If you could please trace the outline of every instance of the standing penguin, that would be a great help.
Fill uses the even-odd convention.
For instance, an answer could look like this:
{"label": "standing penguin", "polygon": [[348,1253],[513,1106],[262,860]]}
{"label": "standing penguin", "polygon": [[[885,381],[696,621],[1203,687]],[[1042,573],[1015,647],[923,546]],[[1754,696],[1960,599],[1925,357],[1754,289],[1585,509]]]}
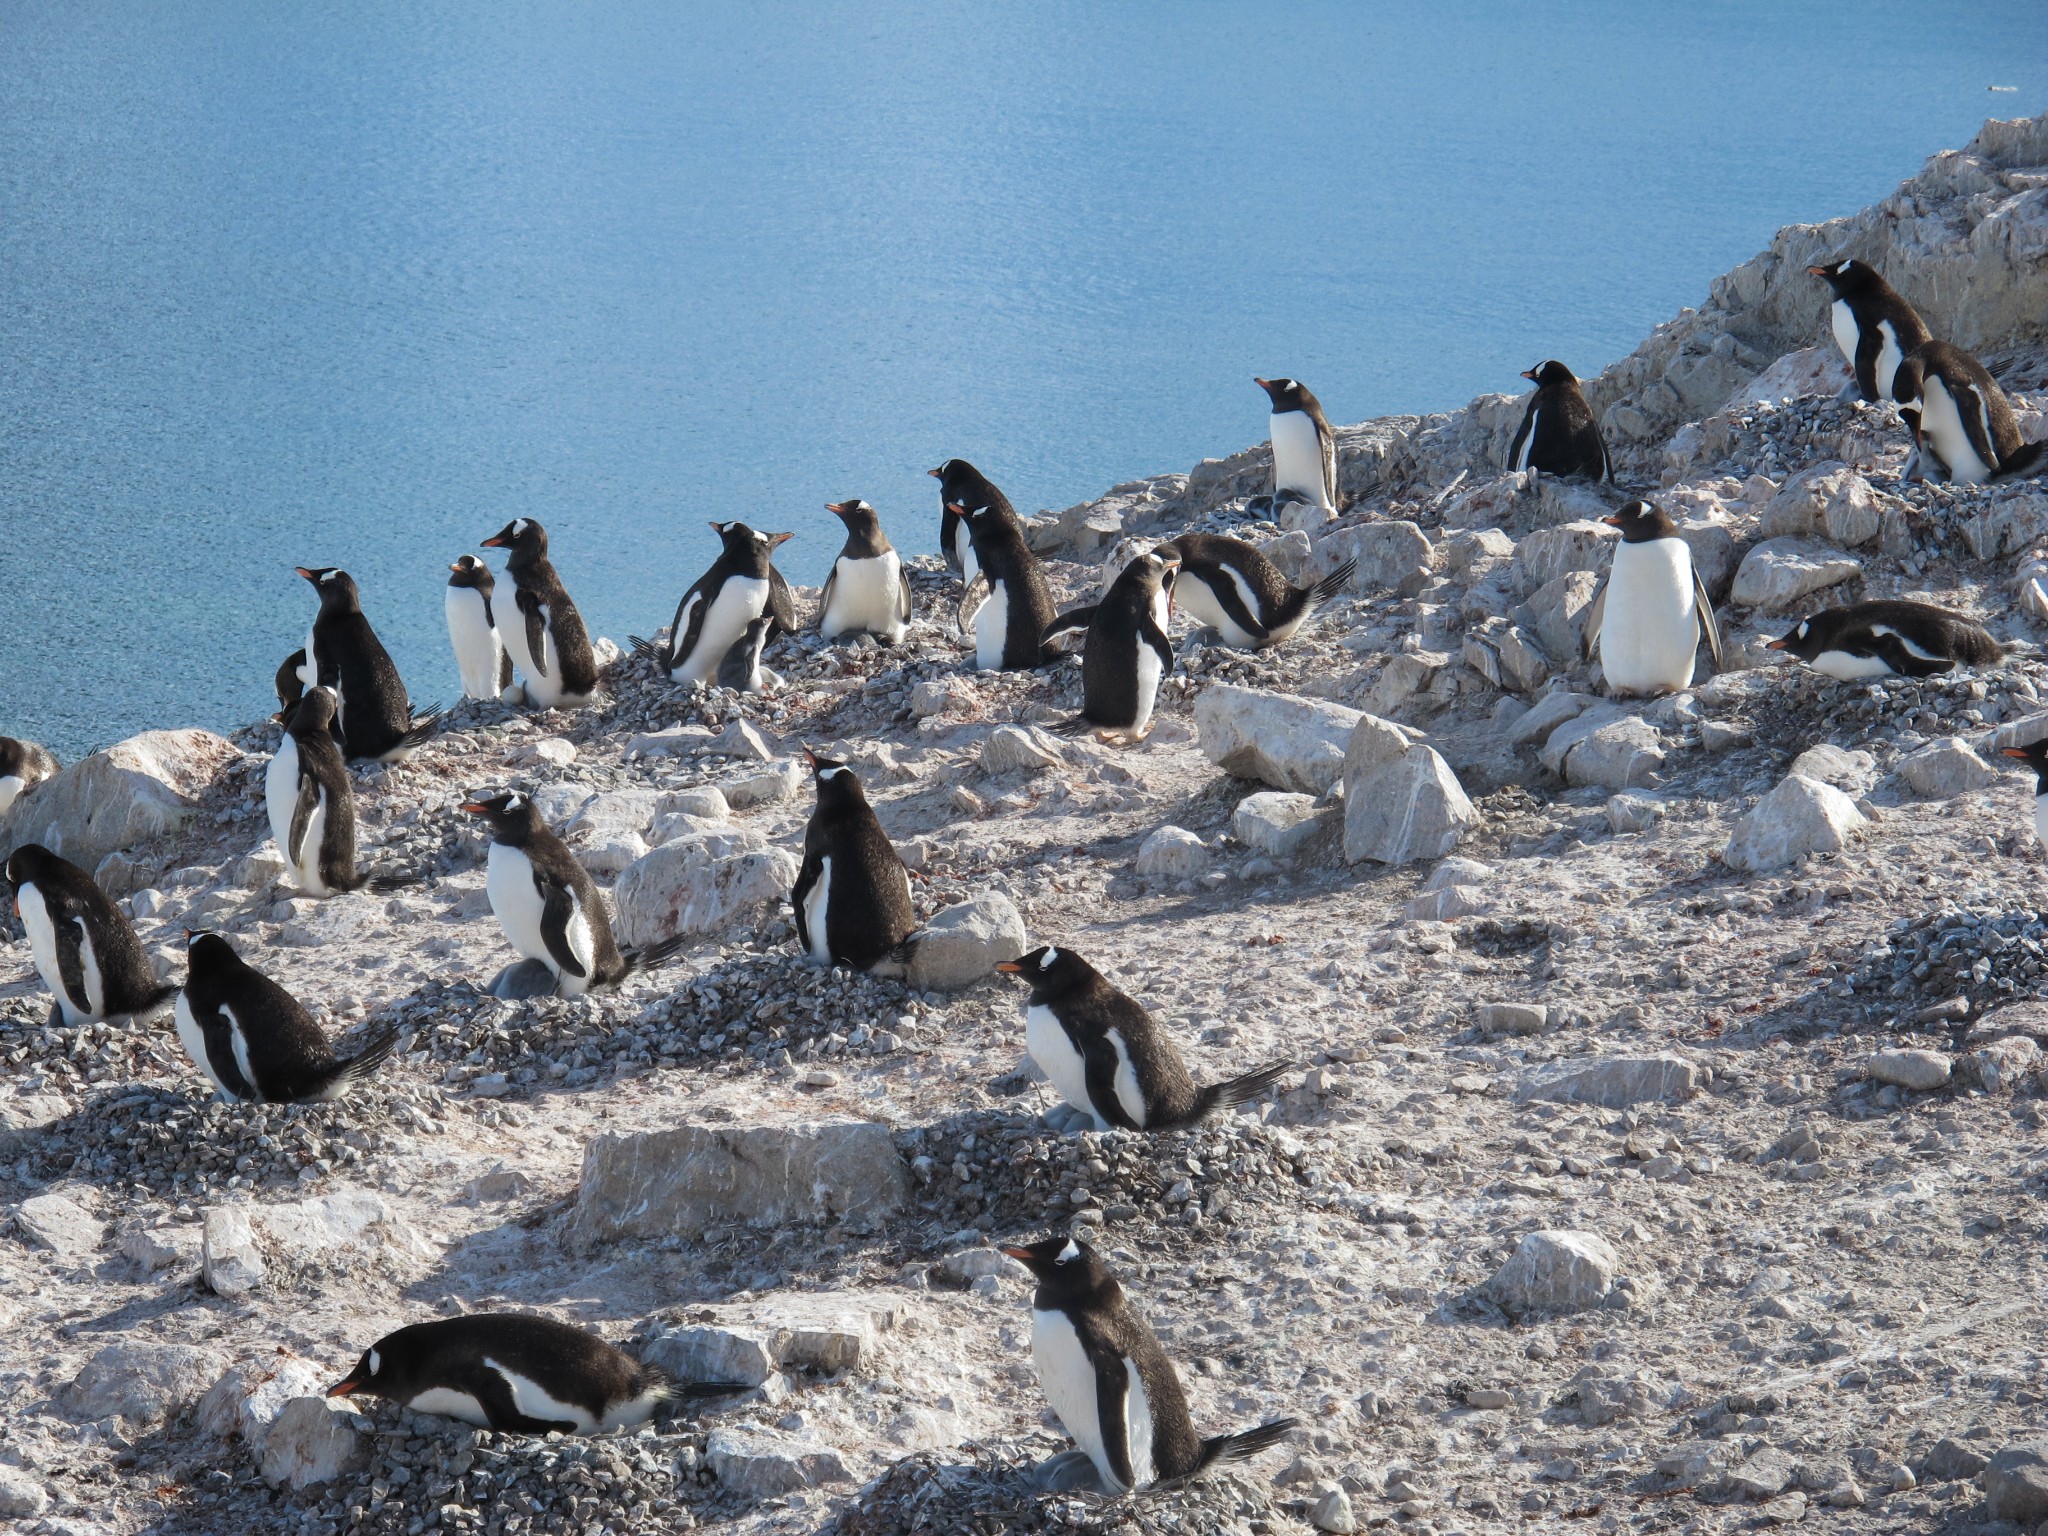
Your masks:
{"label": "standing penguin", "polygon": [[[977,569],[963,593],[957,622],[963,634],[971,629],[976,641],[976,665],[981,670],[1030,670],[1044,662],[1041,639],[1057,615],[1041,564],[1024,539],[1021,525],[989,505],[953,507],[970,532]],[[986,581],[990,590],[983,600],[975,602],[977,581]]]}
{"label": "standing penguin", "polygon": [[1046,631],[1042,643],[1048,647],[1067,632],[1086,627],[1083,667],[1084,705],[1073,726],[1093,726],[1104,739],[1119,737],[1132,743],[1143,739],[1151,727],[1160,682],[1172,669],[1174,654],[1168,631],[1175,580],[1181,560],[1171,545],[1161,545],[1126,563],[1101,603],[1060,616]]}
{"label": "standing penguin", "polygon": [[399,673],[363,612],[354,580],[340,568],[298,568],[296,573],[313,584],[321,604],[309,634],[301,676],[307,687],[323,684],[335,690],[337,701],[336,733],[351,760],[401,761],[434,734],[438,720],[431,712],[416,722]]}
{"label": "standing penguin", "polygon": [[2021,478],[2042,469],[2043,442],[2024,442],[2005,393],[1979,361],[1964,350],[1944,342],[1929,341],[1907,355],[1893,378],[1893,396],[1908,418],[1922,455],[1932,454],[1950,478],[1963,483],[1977,484]]}
{"label": "standing penguin", "polygon": [[1000,1251],[1024,1264],[1038,1282],[1032,1305],[1032,1357],[1042,1389],[1064,1427],[1093,1464],[1103,1493],[1122,1494],[1159,1482],[1191,1479],[1223,1462],[1249,1459],[1280,1442],[1298,1423],[1286,1417],[1246,1431],[1202,1439],[1197,1435],[1175,1367],[1144,1320],[1131,1308],[1115,1276],[1092,1248],[1076,1239],[1054,1236],[1029,1245],[1006,1246]]}
{"label": "standing penguin", "polygon": [[679,935],[639,949],[621,950],[616,943],[603,898],[593,880],[560,837],[545,825],[529,796],[512,792],[465,802],[460,809],[485,819],[491,831],[486,887],[492,909],[514,950],[554,974],[557,995],[571,997],[619,984],[630,975],[659,963],[680,948],[686,936]]}
{"label": "standing penguin", "polygon": [[1557,476],[1584,475],[1596,480],[1611,480],[1611,467],[1597,423],[1576,377],[1564,363],[1552,359],[1523,372],[1522,377],[1537,383],[1509,450],[1507,469],[1518,471],[1531,469]]}
{"label": "standing penguin", "polygon": [[576,1327],[544,1317],[510,1313],[477,1313],[406,1326],[382,1337],[363,1354],[350,1374],[326,1392],[329,1397],[368,1394],[393,1400],[417,1413],[440,1415],[499,1432],[597,1434],[645,1424],[663,1403],[748,1390],[738,1382],[677,1383],[658,1367],[636,1361],[613,1345]]}
{"label": "standing penguin", "polygon": [[2048,737],[2020,747],[2007,747],[2002,750],[2003,755],[2023,761],[2034,770],[2036,777],[2032,806],[2032,824],[2037,841],[2043,848],[2048,848]]}
{"label": "standing penguin", "polygon": [[1198,1089],[1170,1038],[1139,1002],[1122,992],[1073,951],[1045,945],[1015,960],[997,963],[996,971],[1024,976],[1031,987],[1026,1013],[1026,1048],[1068,1105],[1093,1118],[1096,1130],[1166,1130],[1198,1125],[1220,1111],[1255,1099],[1291,1067],[1280,1062]]}
{"label": "standing penguin", "polygon": [[304,676],[306,652],[302,648],[289,654],[279,666],[274,676],[274,687],[281,707],[273,717],[289,728],[291,715],[303,698],[306,686]]}
{"label": "standing penguin", "polygon": [[1947,672],[1958,664],[1987,667],[2003,656],[2003,649],[1990,633],[1966,617],[1929,604],[1894,600],[1878,600],[1827,609],[1799,621],[1788,634],[1767,644],[1769,649],[1788,652],[1822,673],[1846,682],[1893,675],[1924,677]]}
{"label": "standing penguin", "polygon": [[718,686],[750,693],[767,692],[771,686],[779,686],[779,677],[761,666],[762,653],[775,621],[771,615],[764,614],[753,619],[739,639],[735,641],[721,661],[715,681]]}
{"label": "standing penguin", "polygon": [[1176,552],[1182,562],[1174,584],[1174,603],[1199,623],[1214,629],[1226,645],[1240,649],[1262,649],[1291,639],[1314,612],[1344,590],[1355,571],[1356,560],[1347,560],[1311,587],[1294,587],[1258,548],[1245,541],[1221,535],[1184,534],[1158,547],[1158,553]]}
{"label": "standing penguin", "polygon": [[674,681],[703,686],[713,683],[723,659],[757,616],[768,615],[773,621],[769,634],[778,629],[795,632],[793,597],[772,563],[772,552],[794,535],[787,533],[768,534],[736,521],[709,524],[721,541],[721,554],[685,593],[677,609],[666,648],[639,637],[631,637],[634,652],[654,658]]}
{"label": "standing penguin", "polygon": [[1691,559],[1689,547],[1667,514],[1647,501],[1637,499],[1602,521],[1622,531],[1611,569],[1595,597],[1583,632],[1582,653],[1589,658],[1597,644],[1610,695],[1653,694],[1683,690],[1692,684],[1698,640],[1704,634],[1717,672],[1723,669],[1722,643],[1709,597]]}
{"label": "standing penguin", "polygon": [[265,798],[272,835],[297,887],[307,895],[321,897],[374,885],[388,890],[394,882],[370,880],[356,871],[357,818],[351,779],[331,730],[334,707],[333,691],[324,686],[311,689],[296,707],[266,771]]}
{"label": "standing penguin", "polygon": [[964,584],[971,582],[979,566],[961,507],[987,506],[999,520],[1022,526],[1008,497],[967,460],[953,458],[926,473],[940,481],[942,512],[940,545],[947,564],[960,573]]}
{"label": "standing penguin", "polygon": [[1273,468],[1273,495],[1292,490],[1322,510],[1325,521],[1337,514],[1338,485],[1335,437],[1317,398],[1308,388],[1292,378],[1254,380],[1267,393],[1271,406],[1269,429]]}
{"label": "standing penguin", "polygon": [[495,580],[490,568],[478,557],[466,553],[450,566],[451,576],[444,594],[444,612],[465,695],[474,699],[502,699],[513,680],[513,662],[497,630],[493,604]]}
{"label": "standing penguin", "polygon": [[1917,312],[1874,268],[1859,260],[1847,259],[1807,267],[1807,274],[1824,279],[1832,290],[1831,330],[1838,347],[1853,372],[1852,384],[1842,392],[1842,398],[1858,398],[1870,402],[1891,399],[1896,370],[1905,356],[1931,340],[1931,333]]}
{"label": "standing penguin", "polygon": [[829,642],[848,632],[867,632],[895,645],[905,635],[913,608],[910,581],[895,550],[881,529],[875,509],[862,499],[825,504],[847,527],[847,537],[823,589],[819,620],[820,635]]}
{"label": "standing penguin", "polygon": [[864,970],[891,954],[916,927],[908,874],[864,794],[855,774],[843,763],[803,749],[813,773],[818,802],[805,832],[802,862],[791,895],[799,945],[821,965],[840,963]]}
{"label": "standing penguin", "polygon": [[84,870],[37,844],[29,843],[16,848],[6,861],[5,877],[15,888],[15,910],[25,929],[34,966],[55,999],[51,1022],[75,1025],[152,1012],[166,1002],[178,988],[157,983],[130,922]]}
{"label": "standing penguin", "polygon": [[539,522],[519,517],[479,546],[509,550],[506,574],[515,585],[514,610],[500,632],[506,651],[519,671],[528,697],[543,708],[577,707],[587,702],[598,686],[598,669],[585,625],[549,559],[547,534]]}
{"label": "standing penguin", "polygon": [[55,775],[59,766],[54,756],[39,744],[9,737],[0,737],[0,812],[6,811],[22,793]]}
{"label": "standing penguin", "polygon": [[391,1056],[399,1034],[397,1024],[386,1025],[368,1037],[354,1055],[337,1057],[318,1023],[287,991],[246,963],[222,935],[192,930],[187,937],[188,975],[175,1003],[176,1032],[183,1047],[224,1099],[243,1102],[308,1103],[337,1101]]}

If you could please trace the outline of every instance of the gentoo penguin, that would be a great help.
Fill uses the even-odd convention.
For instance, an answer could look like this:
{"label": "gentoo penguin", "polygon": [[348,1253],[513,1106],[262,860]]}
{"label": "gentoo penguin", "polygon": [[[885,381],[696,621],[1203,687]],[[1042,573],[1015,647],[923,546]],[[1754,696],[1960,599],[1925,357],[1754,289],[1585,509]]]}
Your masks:
{"label": "gentoo penguin", "polygon": [[1807,272],[1826,281],[1832,291],[1831,326],[1834,340],[1853,373],[1852,383],[1841,395],[1873,402],[1891,399],[1895,373],[1904,356],[1931,340],[1931,333],[1911,305],[1873,268],[1861,260],[1847,259],[1807,267]]}
{"label": "gentoo penguin", "polygon": [[347,572],[334,568],[298,568],[296,573],[313,584],[321,604],[309,634],[301,676],[307,688],[321,683],[335,690],[337,701],[335,732],[351,760],[401,761],[436,732],[438,718],[430,711],[416,721],[400,676],[361,608],[357,587]]}
{"label": "gentoo penguin", "polygon": [[1611,696],[1679,691],[1691,686],[1699,637],[1705,636],[1717,673],[1724,666],[1721,639],[1709,597],[1691,560],[1690,549],[1667,514],[1647,501],[1635,500],[1602,521],[1622,530],[1611,568],[1593,601],[1582,637],[1582,655],[1590,657],[1597,645]]}
{"label": "gentoo penguin", "polygon": [[59,766],[54,756],[39,744],[9,737],[0,737],[0,812],[6,811],[22,793],[56,774]]}
{"label": "gentoo penguin", "polygon": [[1336,516],[1338,491],[1335,438],[1317,398],[1308,388],[1292,378],[1254,380],[1267,393],[1271,406],[1269,424],[1274,496],[1291,489],[1322,509],[1325,519]]}
{"label": "gentoo penguin", "polygon": [[941,548],[947,564],[959,572],[964,583],[970,583],[979,567],[970,534],[959,507],[987,506],[1000,520],[1017,525],[1018,517],[1007,496],[969,462],[955,457],[926,473],[940,481],[942,507]]}
{"label": "gentoo penguin", "polygon": [[519,517],[479,546],[509,550],[506,574],[515,585],[513,611],[507,612],[499,636],[519,673],[528,697],[542,708],[577,707],[587,702],[598,686],[598,668],[585,626],[549,558],[546,531],[537,521]]}
{"label": "gentoo penguin", "polygon": [[1220,535],[1184,534],[1158,547],[1158,553],[1177,552],[1181,563],[1174,585],[1174,603],[1199,623],[1214,629],[1226,645],[1240,649],[1260,649],[1289,641],[1318,607],[1336,597],[1349,583],[1357,562],[1349,559],[1311,587],[1294,588],[1260,550],[1246,541]]}
{"label": "gentoo penguin", "polygon": [[996,964],[996,971],[1024,976],[1031,987],[1026,1013],[1026,1043],[1028,1051],[1069,1106],[1093,1117],[1097,1129],[1166,1130],[1199,1124],[1217,1112],[1254,1099],[1291,1067],[1281,1062],[1198,1089],[1170,1038],[1137,1001],[1121,991],[1073,951],[1046,945],[1017,959]]}
{"label": "gentoo penguin", "polygon": [[1532,469],[1555,476],[1584,475],[1596,480],[1611,479],[1611,467],[1597,422],[1574,374],[1564,363],[1553,359],[1540,363],[1520,375],[1538,385],[1529,399],[1520,425],[1511,443],[1506,468],[1517,471]]}
{"label": "gentoo penguin", "polygon": [[75,1025],[152,1012],[169,999],[177,987],[158,984],[129,921],[84,870],[37,844],[29,843],[16,848],[6,861],[5,877],[15,888],[15,910],[25,929],[34,966],[55,999],[51,1022]]}
{"label": "gentoo penguin", "polygon": [[1847,682],[1893,675],[1927,677],[1951,670],[1955,665],[1984,666],[1996,663],[2003,655],[2002,647],[1986,630],[1968,618],[1930,604],[1883,599],[1828,609],[1799,621],[1788,634],[1767,644],[1769,649],[1788,652],[1822,673]]}
{"label": "gentoo penguin", "polygon": [[2035,771],[2037,778],[2033,808],[2033,826],[2037,840],[2044,848],[2048,848],[2048,737],[2022,747],[2009,747],[2002,749],[2003,755],[2024,761]]}
{"label": "gentoo penguin", "polygon": [[618,984],[631,974],[660,962],[681,947],[683,935],[634,950],[621,950],[616,944],[602,894],[572,852],[542,820],[530,798],[516,791],[464,802],[462,810],[485,819],[491,831],[486,887],[490,904],[513,948],[528,960],[539,962],[555,975],[557,995],[569,997]]}
{"label": "gentoo penguin", "polygon": [[1064,1427],[1095,1466],[1102,1491],[1118,1495],[1159,1482],[1188,1480],[1223,1462],[1248,1459],[1278,1443],[1297,1426],[1294,1418],[1281,1418],[1247,1431],[1201,1439],[1196,1433],[1175,1368],[1146,1322],[1131,1308],[1114,1274],[1091,1247],[1073,1238],[1054,1236],[1028,1245],[1006,1246],[1000,1251],[1024,1264],[1038,1282],[1032,1305],[1032,1356],[1042,1389]]}
{"label": "gentoo penguin", "polygon": [[[988,504],[975,506],[957,505],[953,508],[968,529],[977,568],[963,592],[957,623],[964,634],[971,629],[976,641],[976,665],[981,670],[1030,670],[1044,662],[1041,638],[1057,616],[1041,564],[1026,542],[1020,524]],[[987,582],[988,594],[978,602],[976,588],[979,581]]]}
{"label": "gentoo penguin", "polygon": [[1169,545],[1162,545],[1126,563],[1100,603],[1059,617],[1048,628],[1041,642],[1048,647],[1073,630],[1086,627],[1083,667],[1084,705],[1072,727],[1092,726],[1103,739],[1141,740],[1151,728],[1160,682],[1173,667],[1174,651],[1168,631],[1174,587],[1181,560]]}
{"label": "gentoo penguin", "polygon": [[823,589],[819,621],[820,636],[829,641],[849,632],[868,632],[895,645],[906,632],[913,607],[910,581],[895,550],[881,529],[875,509],[862,499],[826,504],[826,509],[842,519],[848,535]]}
{"label": "gentoo penguin", "polygon": [[305,651],[301,649],[288,654],[275,673],[274,684],[280,707],[274,718],[289,727],[291,715],[303,697],[306,685],[304,677]]}
{"label": "gentoo penguin", "polygon": [[2043,442],[2024,442],[2003,390],[1979,361],[1957,346],[1931,340],[1908,354],[1893,377],[1893,396],[1907,415],[1922,455],[1931,453],[1953,481],[1974,484],[2020,478],[2042,469]]}
{"label": "gentoo penguin", "polygon": [[365,1393],[393,1400],[418,1413],[444,1416],[500,1432],[596,1434],[645,1424],[663,1403],[745,1391],[738,1382],[677,1383],[659,1368],[638,1362],[608,1342],[575,1327],[543,1317],[512,1313],[476,1313],[407,1326],[384,1336],[364,1353],[348,1376],[327,1391],[328,1397]]}
{"label": "gentoo penguin", "polygon": [[803,749],[813,773],[817,802],[805,832],[802,861],[791,896],[800,946],[821,965],[841,963],[864,970],[890,954],[917,927],[907,871],[873,811],[854,773],[843,763]]}
{"label": "gentoo penguin", "polygon": [[501,699],[513,680],[513,662],[498,632],[492,602],[496,582],[490,568],[475,555],[464,554],[450,566],[451,576],[444,594],[444,612],[465,695],[474,699]]}
{"label": "gentoo penguin", "polygon": [[761,666],[762,653],[775,621],[771,615],[763,614],[754,618],[721,660],[715,681],[718,686],[751,693],[765,692],[780,682],[776,675]]}
{"label": "gentoo penguin", "polygon": [[[294,710],[277,749],[266,769],[265,798],[272,835],[296,886],[305,894],[318,897],[359,889],[374,883],[356,870],[357,819],[350,775],[330,729],[335,704],[332,690],[322,685],[309,691]],[[379,889],[388,889],[393,882],[375,881]]]}
{"label": "gentoo penguin", "polygon": [[719,535],[723,549],[711,566],[683,595],[671,626],[667,648],[632,636],[634,652],[655,658],[672,680],[706,687],[715,680],[720,664],[754,618],[767,614],[775,621],[768,634],[779,628],[794,632],[793,599],[772,564],[772,553],[793,534],[760,532],[739,521],[713,522],[709,526]]}
{"label": "gentoo penguin", "polygon": [[225,1100],[270,1103],[308,1103],[337,1101],[390,1057],[398,1039],[397,1025],[387,1025],[370,1036],[353,1056],[337,1057],[317,1022],[287,991],[246,963],[222,935],[192,930],[187,936],[188,975],[173,1009],[178,1037],[187,1052]]}

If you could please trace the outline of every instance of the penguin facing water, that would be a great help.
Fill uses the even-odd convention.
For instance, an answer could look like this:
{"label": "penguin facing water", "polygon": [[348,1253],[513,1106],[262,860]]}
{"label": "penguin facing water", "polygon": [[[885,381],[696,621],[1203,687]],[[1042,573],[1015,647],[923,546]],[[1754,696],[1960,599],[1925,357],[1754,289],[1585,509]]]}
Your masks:
{"label": "penguin facing water", "polygon": [[577,707],[587,702],[598,686],[598,669],[586,626],[548,557],[548,540],[543,526],[532,519],[518,518],[480,545],[486,548],[505,548],[509,553],[505,574],[515,583],[514,602],[498,631],[508,655],[517,668],[529,699],[543,708]]}
{"label": "penguin facing water", "polygon": [[1806,267],[1807,274],[1826,280],[1833,295],[1830,311],[1832,336],[1854,376],[1841,396],[1873,402],[1891,399],[1896,372],[1904,357],[1932,339],[1930,331],[1912,306],[1888,284],[1874,268],[1860,260],[1846,259]]}
{"label": "penguin facing water", "polygon": [[1610,695],[1653,694],[1679,691],[1691,686],[1699,640],[1705,636],[1717,672],[1724,669],[1722,643],[1710,600],[1691,558],[1690,549],[1667,514],[1647,501],[1637,499],[1602,521],[1622,531],[1611,567],[1591,605],[1582,640],[1582,653],[1589,657],[1597,647]]}
{"label": "penguin facing water", "polygon": [[[958,616],[959,629],[975,637],[977,667],[981,670],[1031,670],[1045,660],[1041,639],[1057,615],[1041,563],[1026,543],[1021,526],[989,504],[953,506],[970,533],[977,569],[963,593]],[[982,581],[989,587],[986,597],[976,602],[977,586]]]}
{"label": "penguin facing water", "polygon": [[1086,628],[1083,664],[1084,705],[1074,725],[1092,726],[1105,738],[1140,741],[1151,729],[1160,683],[1173,667],[1174,653],[1168,630],[1176,574],[1181,560],[1170,545],[1162,545],[1126,563],[1100,603],[1062,615],[1047,628],[1041,643],[1049,648],[1065,634]]}
{"label": "penguin facing water", "polygon": [[54,776],[59,768],[56,758],[39,744],[11,737],[0,737],[0,812],[4,812],[26,791]]}
{"label": "penguin facing water", "polygon": [[906,634],[913,607],[911,586],[899,556],[880,527],[874,507],[859,498],[825,505],[847,528],[847,538],[826,581],[821,598],[819,621],[820,636],[829,641],[851,632],[871,633],[894,645]]}
{"label": "penguin facing water", "polygon": [[666,647],[636,636],[630,638],[635,653],[655,659],[674,681],[708,687],[716,678],[724,658],[756,618],[767,614],[773,621],[768,635],[779,629],[795,633],[794,598],[772,562],[773,551],[794,535],[762,532],[738,521],[714,522],[709,525],[721,540],[721,553],[708,570],[687,589],[678,606]]}
{"label": "penguin facing water", "polygon": [[804,750],[812,771],[818,802],[805,830],[802,861],[791,896],[799,945],[819,964],[843,963],[864,970],[890,955],[917,926],[907,871],[866,798],[855,773],[842,762]]}
{"label": "penguin facing water", "polygon": [[1269,430],[1273,469],[1273,495],[1293,490],[1322,511],[1324,521],[1338,514],[1337,456],[1334,434],[1315,395],[1294,378],[1254,379],[1267,394],[1271,406]]}
{"label": "penguin facing water", "polygon": [[493,604],[496,581],[489,567],[475,555],[464,554],[450,566],[451,575],[444,594],[444,614],[466,697],[474,699],[502,699],[513,681],[513,661],[499,634]]}
{"label": "penguin facing water", "polygon": [[1596,480],[1611,480],[1611,466],[1597,422],[1574,374],[1564,363],[1551,359],[1524,371],[1522,376],[1536,384],[1509,450],[1507,468],[1518,471],[1531,469],[1556,476],[1583,475]]}
{"label": "penguin facing water", "polygon": [[322,684],[334,690],[337,702],[335,731],[350,760],[401,761],[436,732],[439,719],[429,710],[416,720],[398,672],[362,609],[356,584],[346,571],[335,568],[297,568],[297,573],[314,586],[321,605],[310,631],[300,674],[306,688]]}
{"label": "penguin facing water", "polygon": [[1979,361],[1964,350],[1944,342],[1929,341],[1905,356],[1893,379],[1893,395],[1907,417],[1923,460],[1931,453],[1948,477],[1958,482],[1976,484],[2021,478],[2048,467],[2042,452],[2048,443],[2024,441],[2004,391]]}
{"label": "penguin facing water", "polygon": [[961,508],[986,506],[998,520],[1022,527],[1009,498],[972,464],[956,457],[926,472],[940,481],[942,512],[940,546],[947,564],[960,573],[963,583],[971,583],[979,567],[970,532]]}
{"label": "penguin facing water", "polygon": [[1076,1239],[1054,1236],[1029,1245],[1004,1246],[1001,1251],[1024,1265],[1038,1282],[1032,1304],[1032,1360],[1043,1392],[1062,1424],[1093,1465],[1101,1492],[1118,1495],[1157,1483],[1192,1479],[1224,1462],[1248,1459],[1277,1444],[1298,1425],[1294,1418],[1281,1418],[1246,1431],[1202,1439],[1196,1432],[1176,1370],[1147,1323],[1133,1310],[1113,1273],[1092,1248]]}
{"label": "penguin facing water", "polygon": [[52,1022],[76,1025],[151,1013],[171,998],[177,987],[157,983],[132,925],[87,872],[37,843],[18,846],[5,861],[5,878],[14,888],[15,911],[24,926],[33,964],[54,999]]}
{"label": "penguin facing water", "polygon": [[1259,549],[1244,540],[1219,535],[1185,534],[1157,547],[1162,555],[1171,550],[1179,556],[1180,568],[1174,584],[1174,602],[1194,620],[1215,630],[1226,645],[1239,649],[1261,649],[1289,641],[1317,609],[1344,591],[1356,569],[1356,560],[1347,560],[1311,587],[1294,587]]}
{"label": "penguin facing water", "polygon": [[197,929],[187,934],[188,976],[175,1002],[176,1029],[181,1044],[223,1099],[242,1102],[309,1103],[337,1101],[390,1057],[398,1041],[398,1025],[388,1024],[374,1033],[351,1056],[337,1056],[317,1022],[286,990],[248,964],[221,935]]}

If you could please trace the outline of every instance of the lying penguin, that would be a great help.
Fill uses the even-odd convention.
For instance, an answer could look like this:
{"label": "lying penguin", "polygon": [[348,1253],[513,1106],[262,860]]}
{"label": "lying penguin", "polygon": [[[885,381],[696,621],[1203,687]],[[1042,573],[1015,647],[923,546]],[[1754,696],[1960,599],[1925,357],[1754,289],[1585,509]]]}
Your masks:
{"label": "lying penguin", "polygon": [[1821,673],[1847,682],[1887,676],[1928,677],[1949,671],[1958,665],[1989,666],[2000,660],[2004,650],[1989,632],[1964,616],[1929,604],[1898,600],[1877,600],[1827,609],[1799,621],[1788,634],[1768,643],[1767,649],[1787,652]]}
{"label": "lying penguin", "polygon": [[2012,480],[2039,473],[2048,466],[2043,452],[2048,443],[2024,441],[2003,389],[1977,359],[1957,346],[1932,340],[1907,355],[1894,375],[1893,395],[1913,432],[1917,456],[1907,478],[1925,478],[1928,459],[1951,480],[1974,484]]}

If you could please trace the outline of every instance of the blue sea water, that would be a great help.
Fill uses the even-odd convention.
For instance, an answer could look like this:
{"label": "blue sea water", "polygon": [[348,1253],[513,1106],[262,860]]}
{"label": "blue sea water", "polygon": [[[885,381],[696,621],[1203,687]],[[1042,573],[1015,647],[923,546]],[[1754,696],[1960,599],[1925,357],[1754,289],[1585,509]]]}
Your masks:
{"label": "blue sea water", "polygon": [[1337,419],[1455,406],[1552,354],[1590,375],[1789,223],[1853,212],[1993,116],[2048,106],[2048,6],[2011,3],[1307,3],[824,0],[824,4],[263,4],[242,0],[7,0],[0,14],[0,728],[71,755],[155,724],[237,725],[270,708],[270,677],[314,607],[294,564],[347,566],[418,701],[458,694],[440,611],[447,562],[518,514],[546,523],[565,579],[598,633],[651,632],[714,553],[709,518],[796,530],[782,562],[795,580],[820,580],[839,539],[823,501],[865,495],[905,550],[934,546],[938,503],[924,469],[953,454],[973,458],[1028,512],[1239,447],[1264,435],[1256,372],[1304,377]]}

